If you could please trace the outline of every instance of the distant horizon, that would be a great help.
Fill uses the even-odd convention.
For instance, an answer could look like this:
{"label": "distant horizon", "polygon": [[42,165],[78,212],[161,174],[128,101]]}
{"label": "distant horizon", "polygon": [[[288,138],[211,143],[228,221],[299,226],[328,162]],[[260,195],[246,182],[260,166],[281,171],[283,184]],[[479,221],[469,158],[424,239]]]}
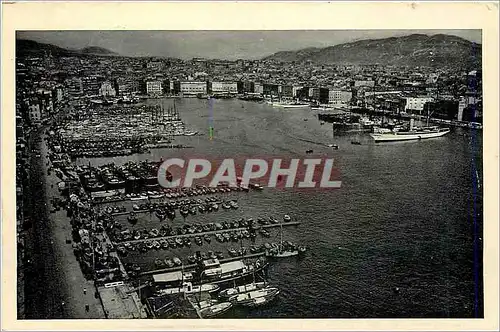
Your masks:
{"label": "distant horizon", "polygon": [[49,44],[67,49],[75,50],[90,47],[96,47],[103,48],[125,57],[151,57],[174,58],[186,60],[194,58],[200,58],[226,60],[258,60],[278,52],[287,51],[295,51],[307,48],[321,48],[368,39],[381,39],[393,37],[401,37],[416,34],[422,34],[430,36],[440,34],[455,36],[478,44],[482,43],[482,31],[478,29],[464,29],[460,30],[328,30],[236,31],[16,31],[16,40],[23,39]]}

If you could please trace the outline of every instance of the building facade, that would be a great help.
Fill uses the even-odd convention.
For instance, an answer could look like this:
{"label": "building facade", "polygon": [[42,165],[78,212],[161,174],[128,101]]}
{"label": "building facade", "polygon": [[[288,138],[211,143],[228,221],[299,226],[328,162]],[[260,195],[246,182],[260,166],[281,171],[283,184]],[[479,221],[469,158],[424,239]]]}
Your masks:
{"label": "building facade", "polygon": [[28,116],[31,123],[39,123],[41,120],[41,116],[40,105],[38,104],[32,104],[34,105],[30,105],[28,109]]}
{"label": "building facade", "polygon": [[264,93],[264,89],[262,84],[260,83],[255,83],[254,86],[254,92],[257,93],[261,94],[262,96]]}
{"label": "building facade", "polygon": [[214,93],[227,93],[236,94],[238,91],[238,87],[236,82],[212,82],[211,85],[211,91]]}
{"label": "building facade", "polygon": [[111,82],[105,81],[107,82],[103,82],[99,90],[99,95],[102,96],[114,96],[116,95],[116,91]]}
{"label": "building facade", "polygon": [[434,101],[432,97],[408,97],[410,98],[406,98],[405,112],[406,111],[418,111],[420,115],[424,109],[426,103]]}
{"label": "building facade", "polygon": [[162,82],[160,81],[147,81],[146,84],[146,93],[149,95],[158,95],[162,94]]}
{"label": "building facade", "polygon": [[467,101],[465,97],[461,97],[459,100],[457,116],[457,120],[460,121],[464,120],[463,119],[464,110],[468,105],[467,106]]}
{"label": "building facade", "polygon": [[374,87],[375,83],[375,81],[371,80],[357,80],[355,81],[354,82],[354,87]]}
{"label": "building facade", "polygon": [[341,90],[329,90],[328,101],[329,103],[334,104],[347,104],[351,101],[352,97],[352,93],[351,91]]}
{"label": "building facade", "polygon": [[187,81],[183,81],[185,82],[180,82],[180,92],[183,94],[206,94],[207,92],[207,83],[205,82]]}
{"label": "building facade", "polygon": [[281,86],[280,87],[280,92],[281,96],[286,97],[290,97],[290,98],[294,97],[293,91],[294,93],[293,87],[289,85],[283,85]]}

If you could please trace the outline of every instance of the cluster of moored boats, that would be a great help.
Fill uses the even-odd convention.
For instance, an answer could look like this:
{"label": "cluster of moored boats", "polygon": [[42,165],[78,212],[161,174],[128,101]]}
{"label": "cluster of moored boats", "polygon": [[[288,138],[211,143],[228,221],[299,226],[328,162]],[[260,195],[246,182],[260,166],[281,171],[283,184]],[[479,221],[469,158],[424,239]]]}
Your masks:
{"label": "cluster of moored boats", "polygon": [[[185,294],[189,296],[194,307],[202,318],[212,318],[221,315],[226,312],[234,306],[253,307],[257,307],[265,305],[274,300],[279,294],[279,289],[270,285],[266,282],[255,282],[220,290],[220,286],[216,284],[210,284],[194,285],[190,282],[184,282],[181,287],[162,289],[158,292],[163,295],[170,295]],[[200,300],[202,293],[209,294],[208,299]]]}
{"label": "cluster of moored boats", "polygon": [[[259,217],[255,220],[252,218],[240,218],[236,220],[202,224],[187,224],[174,228],[169,225],[163,225],[158,229],[154,228],[150,230],[142,229],[130,230],[116,221],[107,223],[107,229],[110,237],[117,242],[137,240],[144,240],[158,238],[184,235],[199,236],[208,235],[202,233],[219,231],[221,233],[215,233],[216,239],[220,242],[226,242],[243,238],[251,238],[255,236],[256,231],[260,231],[265,237],[262,226],[271,225],[279,225],[280,221],[274,217],[270,216],[268,217]],[[285,215],[283,219],[284,223],[292,221],[290,215]],[[225,234],[233,229],[233,233]]]}
{"label": "cluster of moored boats", "polygon": [[[305,252],[305,247],[298,246],[288,241],[281,243],[265,243],[261,245],[253,245],[249,247],[232,248],[228,248],[227,251],[229,257],[241,257],[247,254],[252,254],[265,253],[268,257],[272,257],[274,252],[279,252],[280,247],[284,247],[287,251],[298,250],[300,254]],[[207,259],[224,259],[225,257],[222,251],[210,251],[206,252],[200,252],[197,254],[193,254],[186,257],[185,262],[189,264],[194,264]],[[182,264],[181,260],[177,257],[171,258],[167,256],[165,259],[155,258],[155,267],[159,269],[164,268],[173,268],[177,266],[181,266]]]}
{"label": "cluster of moored boats", "polygon": [[222,186],[217,187],[211,187],[199,186],[195,188],[164,189],[158,190],[150,190],[137,193],[122,194],[117,192],[116,195],[104,197],[105,198],[96,198],[93,200],[97,203],[99,202],[106,203],[131,200],[129,201],[150,201],[158,199],[172,199],[192,197],[203,195],[208,195],[221,193],[238,192],[245,191],[243,192],[248,192],[250,187],[259,190],[263,187],[258,188],[253,185],[247,187],[243,186]]}
{"label": "cluster of moored boats", "polygon": [[245,289],[256,288],[251,291],[244,291],[227,298],[212,299],[199,302],[194,304],[202,318],[211,318],[222,315],[234,306],[257,307],[267,304],[273,300],[278,296],[279,292],[278,288],[267,286],[268,287],[263,287],[252,285],[239,286],[248,288],[242,288]]}
{"label": "cluster of moored boats", "polygon": [[86,107],[74,110],[74,112],[64,124],[53,129],[60,144],[62,151],[69,154],[73,157],[101,157],[139,153],[146,149],[146,145],[166,141],[171,142],[175,136],[191,136],[197,133],[188,130],[177,112],[165,112],[158,106],[135,106],[119,107],[103,110],[98,108]]}

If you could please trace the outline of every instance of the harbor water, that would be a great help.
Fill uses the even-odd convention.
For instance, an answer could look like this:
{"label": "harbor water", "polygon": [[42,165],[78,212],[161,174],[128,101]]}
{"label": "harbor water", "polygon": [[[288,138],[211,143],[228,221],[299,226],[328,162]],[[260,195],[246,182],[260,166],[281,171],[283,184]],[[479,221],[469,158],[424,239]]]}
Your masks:
{"label": "harbor water", "polygon": [[[187,127],[202,135],[176,138],[175,143],[194,147],[190,149],[158,149],[146,154],[123,157],[79,159],[77,163],[99,165],[111,162],[121,164],[130,160],[158,160],[173,157],[258,157],[275,156],[306,158],[306,150],[314,150],[314,155],[335,158],[334,166],[340,170],[341,188],[302,191],[267,188],[259,192],[224,194],[238,199],[239,209],[232,212],[222,211],[187,217],[185,223],[216,222],[244,217],[273,216],[280,218],[287,213],[302,224],[284,229],[284,239],[307,246],[308,250],[304,259],[288,258],[271,263],[268,272],[269,283],[281,289],[278,299],[262,308],[247,310],[234,309],[234,318],[349,318],[444,317],[461,318],[482,316],[482,133],[457,128],[444,137],[419,141],[384,143],[373,143],[367,134],[333,134],[332,124],[318,122],[317,113],[308,109],[281,109],[265,104],[236,100],[176,99],[175,105]],[[155,257],[165,258],[165,253],[147,252],[140,257],[130,255],[124,259],[152,270]],[[136,227],[151,228],[161,226],[158,220],[144,213]],[[155,99],[147,103],[163,103],[165,109],[173,105],[173,99]],[[182,218],[178,215],[172,226],[182,225]],[[270,230],[272,240],[276,241],[278,230]],[[192,253],[199,249],[194,246],[182,250]],[[334,151],[328,144],[337,144],[340,148]],[[210,127],[214,127],[212,140],[209,136]],[[361,145],[350,144],[352,140],[360,141]]]}

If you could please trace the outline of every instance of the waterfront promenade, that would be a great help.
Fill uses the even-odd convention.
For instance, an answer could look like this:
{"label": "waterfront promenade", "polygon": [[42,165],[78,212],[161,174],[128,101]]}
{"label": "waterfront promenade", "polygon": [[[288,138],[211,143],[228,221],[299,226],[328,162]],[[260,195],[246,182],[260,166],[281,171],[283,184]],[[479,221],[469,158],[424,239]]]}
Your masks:
{"label": "waterfront promenade", "polygon": [[65,210],[49,213],[51,198],[59,196],[57,183],[60,181],[53,172],[48,176],[48,148],[45,141],[45,135],[40,133],[41,141],[39,146],[40,154],[38,164],[38,173],[32,175],[32,181],[36,181],[42,186],[38,196],[32,192],[34,204],[38,206],[32,216],[33,226],[31,233],[31,237],[36,239],[29,248],[34,264],[33,274],[36,274],[36,279],[30,281],[29,292],[39,294],[39,296],[26,296],[27,306],[26,318],[79,318],[83,319],[96,318],[105,318],[100,298],[95,296],[96,289],[93,282],[86,279],[72,250],[72,230],[70,222]]}

